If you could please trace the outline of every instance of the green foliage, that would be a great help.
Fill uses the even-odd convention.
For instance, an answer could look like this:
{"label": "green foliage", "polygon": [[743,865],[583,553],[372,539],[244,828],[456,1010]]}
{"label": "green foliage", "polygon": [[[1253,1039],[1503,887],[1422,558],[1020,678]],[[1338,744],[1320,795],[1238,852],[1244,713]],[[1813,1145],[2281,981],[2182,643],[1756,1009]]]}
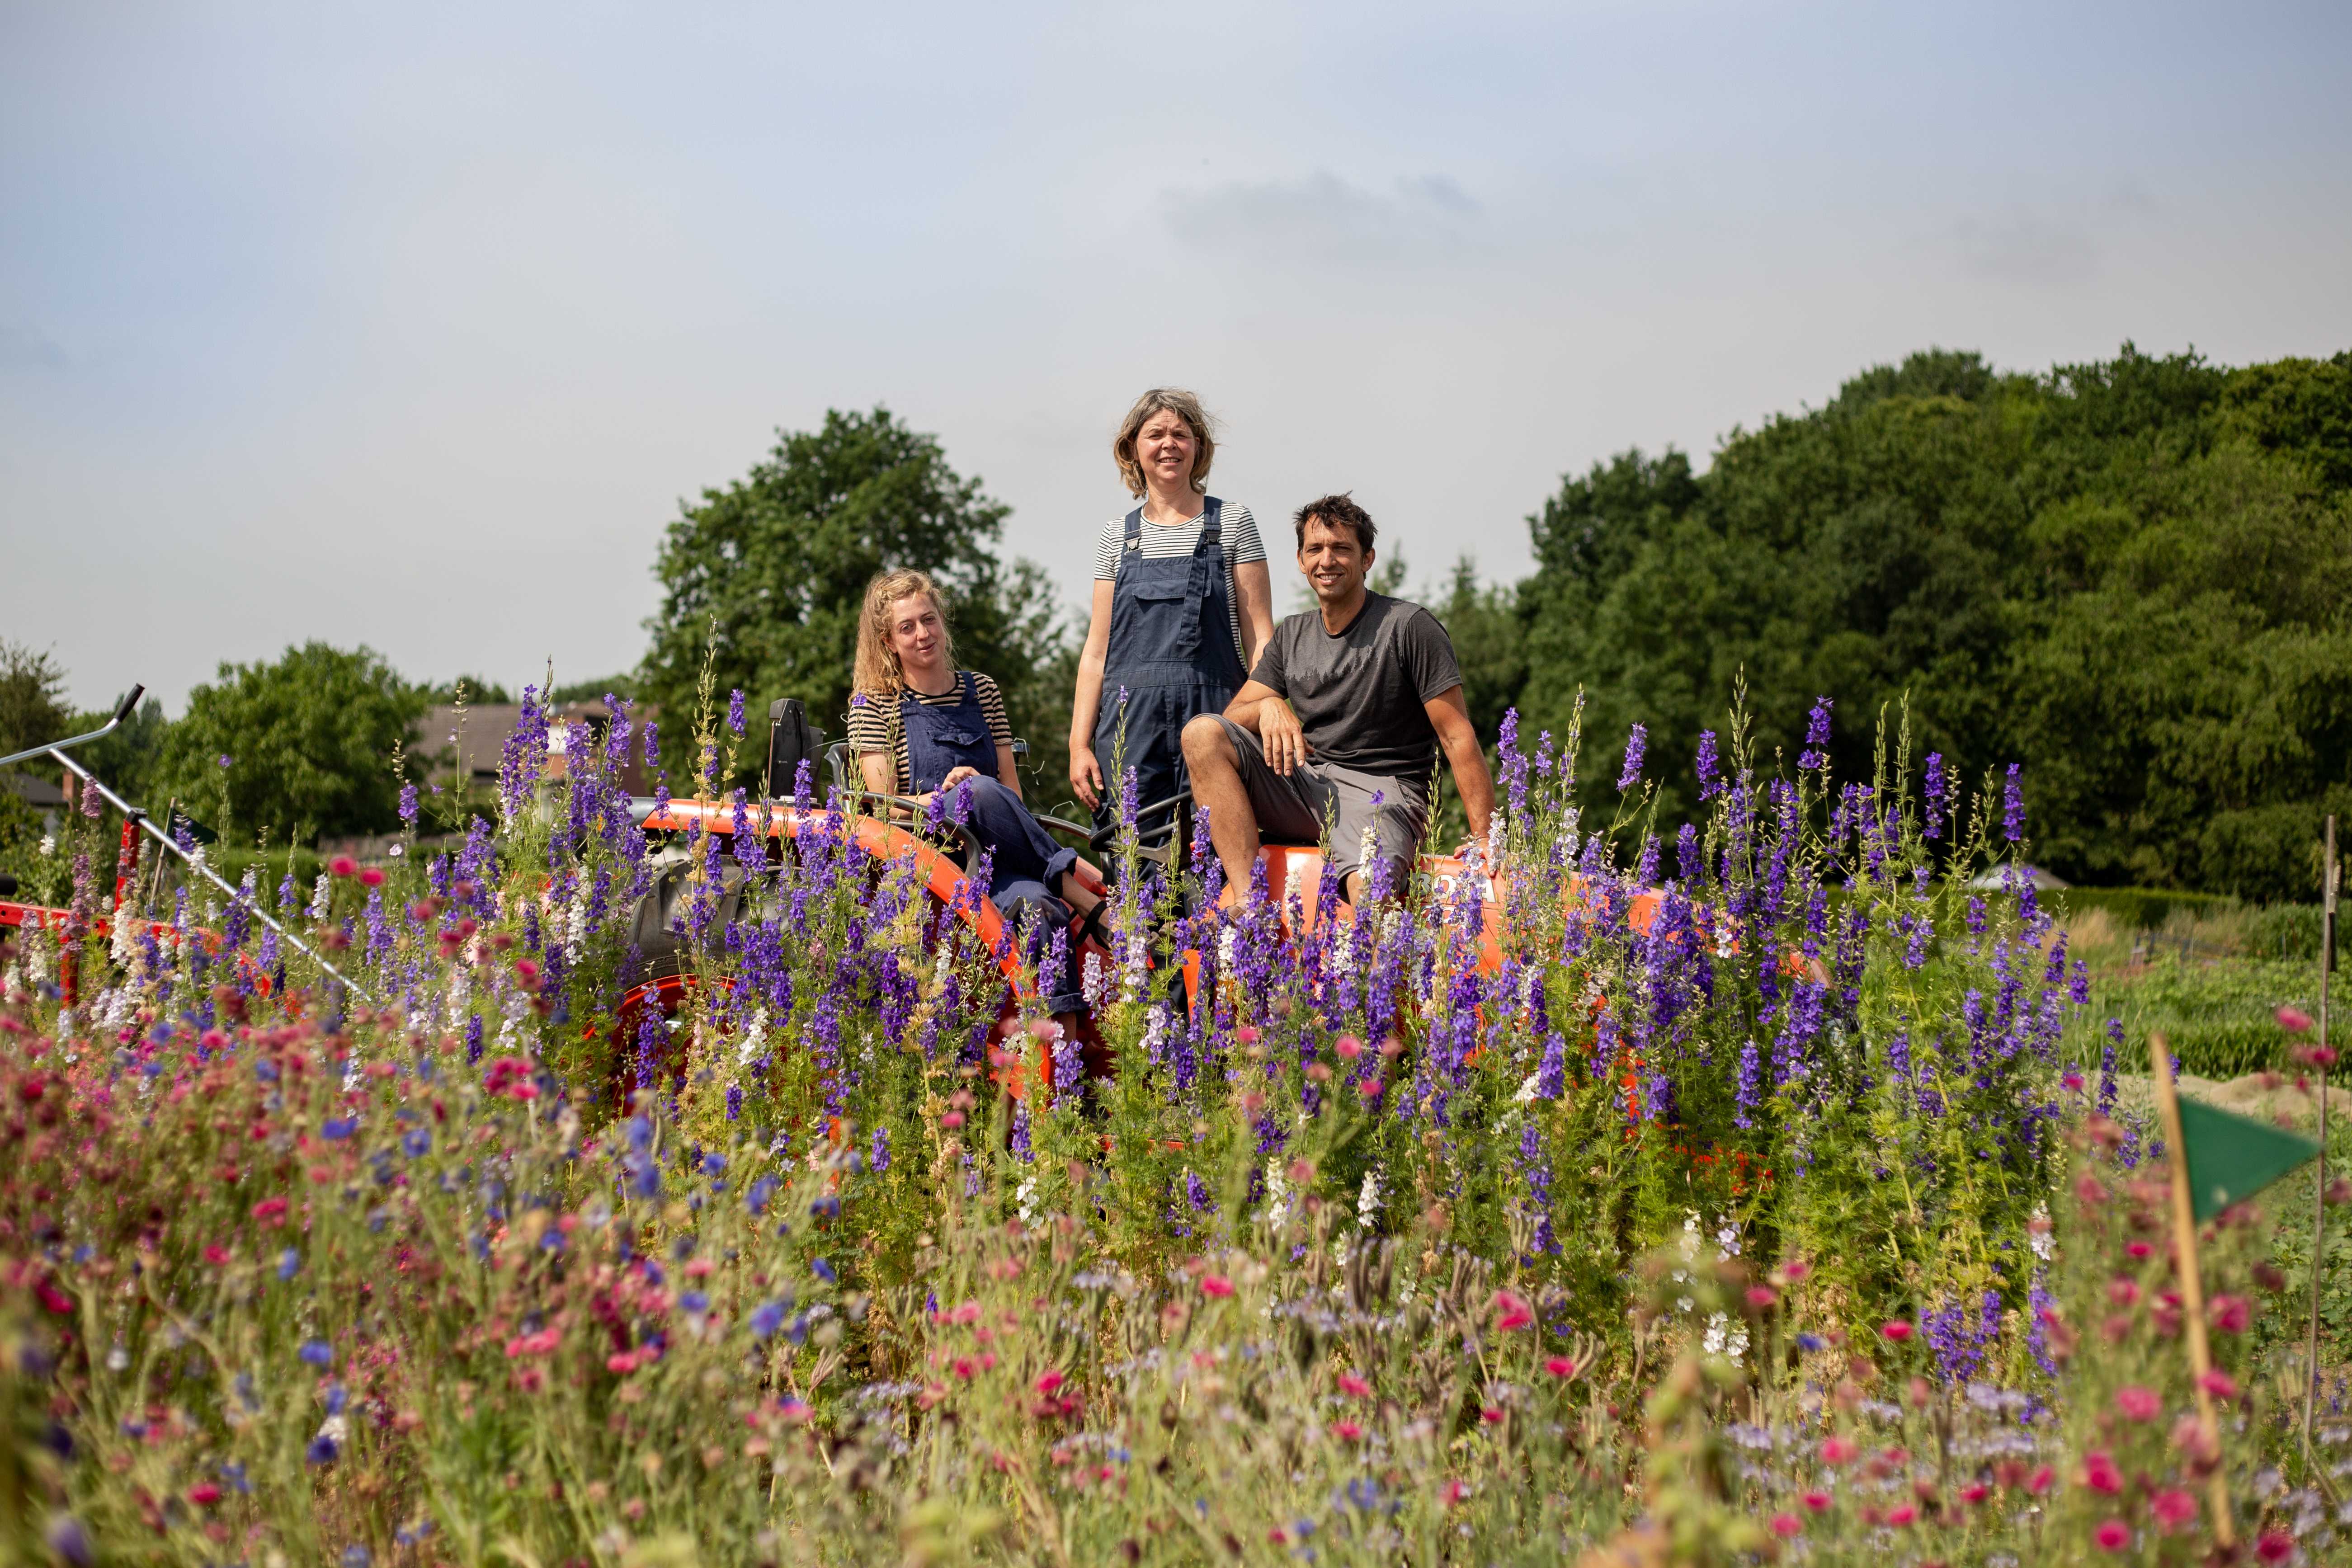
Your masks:
{"label": "green foliage", "polygon": [[[477,675],[464,675],[429,687],[426,693],[431,703],[446,704],[457,701],[461,689],[467,705],[511,704],[517,700],[503,685]],[[562,689],[551,696],[557,701],[580,700],[568,694],[579,689],[573,687]],[[599,685],[593,695],[600,699],[610,687]]]}
{"label": "green foliage", "polygon": [[[136,711],[110,734],[76,749],[71,755],[119,795],[136,805],[143,803],[152,789],[170,726],[158,698],[145,699]],[[80,713],[72,722],[73,733],[83,733],[100,729],[113,716],[113,706],[102,711]]]}
{"label": "green foliage", "polygon": [[265,829],[274,842],[310,842],[315,836],[382,832],[397,823],[396,753],[416,743],[415,726],[426,705],[425,692],[403,680],[379,655],[364,647],[347,652],[313,641],[268,664],[220,665],[217,683],[193,689],[186,715],[168,729],[157,769],[151,810],[174,798],[183,812],[207,824],[225,839],[247,843]]}
{"label": "green foliage", "polygon": [[67,736],[70,731],[71,714],[63,700],[66,673],[48,653],[0,637],[0,755],[7,755]]}
{"label": "green foliage", "polygon": [[[608,695],[633,700],[638,695],[637,680],[633,674],[625,672],[612,675],[603,679],[559,684],[548,693],[547,700],[557,704],[572,702],[600,702]],[[504,689],[497,688],[495,696],[469,697],[469,700],[511,702],[515,699],[504,694]]]}
{"label": "green foliage", "polygon": [[[661,707],[665,762],[682,777],[691,752],[707,650],[719,702],[730,689],[744,690],[756,725],[772,699],[797,695],[833,741],[844,736],[857,624],[866,584],[881,570],[912,566],[930,572],[945,590],[960,663],[992,675],[1004,690],[1017,733],[1040,748],[1030,762],[1050,780],[1048,751],[1066,731],[1067,689],[1054,683],[1065,638],[1043,569],[1024,561],[1006,570],[992,552],[1007,510],[950,468],[936,438],[912,431],[883,407],[867,414],[829,411],[821,431],[782,433],[771,458],[723,489],[709,489],[668,527],[655,570],[665,592],[661,610],[646,623],[653,642],[641,668],[639,696]],[[748,746],[737,779],[753,782],[763,750]]]}
{"label": "green foliage", "polygon": [[[1831,753],[1851,772],[1866,757],[1870,717],[1908,693],[1923,742],[1972,777],[2013,759],[2025,763],[2039,858],[2069,879],[2199,889],[2266,900],[2310,896],[2319,818],[2352,808],[2352,355],[2225,371],[2191,354],[2153,359],[2126,345],[2116,360],[2031,376],[1995,374],[1977,355],[1932,352],[1856,376],[1826,408],[1731,436],[1703,476],[1680,454],[1627,453],[1565,483],[1530,524],[1539,570],[1518,589],[1528,671],[1517,702],[1529,727],[1559,729],[1580,682],[1593,693],[1587,726],[1596,737],[1618,737],[1637,719],[1662,737],[1664,819],[1691,816],[1690,744],[1700,728],[1719,728],[1719,693],[1743,670],[1755,695],[1763,753],[1795,751],[1793,730],[1817,693],[1833,698],[1843,722]],[[1605,802],[1607,779],[1586,780],[1587,804]]]}

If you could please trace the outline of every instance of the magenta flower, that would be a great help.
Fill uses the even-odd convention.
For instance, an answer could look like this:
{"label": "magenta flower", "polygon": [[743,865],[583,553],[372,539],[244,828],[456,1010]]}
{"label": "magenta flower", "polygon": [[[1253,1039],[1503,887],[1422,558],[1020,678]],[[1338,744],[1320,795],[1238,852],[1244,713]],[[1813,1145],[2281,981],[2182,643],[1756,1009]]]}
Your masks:
{"label": "magenta flower", "polygon": [[2151,1421],[2160,1413],[2161,1402],[2159,1395],[2152,1390],[2137,1385],[2126,1385],[2116,1392],[2115,1403],[2119,1412],[2128,1419],[2137,1422]]}

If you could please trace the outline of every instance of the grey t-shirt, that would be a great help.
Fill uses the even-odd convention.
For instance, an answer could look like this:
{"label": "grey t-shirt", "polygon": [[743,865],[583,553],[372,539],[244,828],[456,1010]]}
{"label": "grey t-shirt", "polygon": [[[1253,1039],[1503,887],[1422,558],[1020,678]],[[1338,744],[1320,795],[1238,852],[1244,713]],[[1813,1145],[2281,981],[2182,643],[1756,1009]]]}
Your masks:
{"label": "grey t-shirt", "polygon": [[1422,605],[1369,592],[1365,605],[1351,624],[1336,637],[1326,631],[1319,609],[1286,617],[1276,628],[1250,678],[1286,699],[1298,718],[1314,759],[1405,784],[1416,797],[1427,790],[1434,767],[1437,736],[1423,705],[1463,684],[1450,639],[1438,621]]}

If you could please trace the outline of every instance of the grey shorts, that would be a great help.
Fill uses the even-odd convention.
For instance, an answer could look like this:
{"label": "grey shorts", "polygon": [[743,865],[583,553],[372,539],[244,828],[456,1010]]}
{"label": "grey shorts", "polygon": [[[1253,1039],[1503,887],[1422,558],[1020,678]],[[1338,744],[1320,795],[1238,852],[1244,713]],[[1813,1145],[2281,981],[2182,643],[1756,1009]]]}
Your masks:
{"label": "grey shorts", "polygon": [[1407,783],[1309,760],[1286,777],[1267,764],[1259,736],[1231,721],[1217,717],[1236,751],[1240,773],[1264,842],[1296,844],[1324,843],[1328,827],[1328,860],[1343,878],[1362,869],[1362,839],[1368,825],[1374,829],[1379,857],[1399,866],[1412,859],[1427,826],[1428,801]]}

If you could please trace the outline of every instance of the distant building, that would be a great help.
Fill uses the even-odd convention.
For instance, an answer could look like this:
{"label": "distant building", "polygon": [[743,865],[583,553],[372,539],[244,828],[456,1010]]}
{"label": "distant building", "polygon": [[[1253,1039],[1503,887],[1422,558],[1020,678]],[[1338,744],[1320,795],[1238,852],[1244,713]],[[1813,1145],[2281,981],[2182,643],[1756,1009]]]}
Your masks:
{"label": "distant building", "polygon": [[[514,704],[484,704],[460,710],[453,705],[435,705],[426,711],[418,753],[435,767],[432,777],[445,785],[464,784],[485,790],[495,786],[501,755],[520,721],[522,708]],[[575,743],[602,747],[609,732],[613,718],[602,701],[559,704],[550,714],[550,776],[565,776],[564,760]],[[658,710],[639,704],[632,714],[633,728],[619,777],[629,794],[642,795],[652,794],[654,776],[645,764],[642,739],[644,721],[658,718]]]}
{"label": "distant building", "polygon": [[[2027,867],[2022,868],[2031,885],[2039,892],[2066,890],[2074,885],[2040,868]],[[2005,886],[2010,868],[2001,865],[1989,868],[1969,882],[1967,886],[1979,889],[1999,889]]]}

